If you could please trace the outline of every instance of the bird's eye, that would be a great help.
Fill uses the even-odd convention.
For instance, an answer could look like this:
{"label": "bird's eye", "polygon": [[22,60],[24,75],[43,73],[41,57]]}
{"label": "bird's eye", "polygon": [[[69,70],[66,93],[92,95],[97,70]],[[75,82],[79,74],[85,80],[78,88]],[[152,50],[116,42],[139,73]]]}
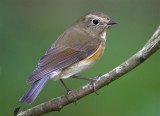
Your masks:
{"label": "bird's eye", "polygon": [[92,23],[96,25],[99,23],[99,20],[95,19],[94,20],[93,18]]}

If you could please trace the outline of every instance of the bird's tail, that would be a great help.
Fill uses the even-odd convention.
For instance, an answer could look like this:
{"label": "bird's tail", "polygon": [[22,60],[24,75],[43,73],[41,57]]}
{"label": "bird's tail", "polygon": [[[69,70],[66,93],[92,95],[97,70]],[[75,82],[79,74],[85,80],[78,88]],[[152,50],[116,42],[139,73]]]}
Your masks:
{"label": "bird's tail", "polygon": [[48,81],[50,78],[50,76],[45,76],[47,77],[44,77],[41,79],[33,83],[33,84],[29,89],[24,95],[24,96],[21,97],[19,101],[22,102],[26,102],[27,104],[31,104],[36,98],[44,86]]}

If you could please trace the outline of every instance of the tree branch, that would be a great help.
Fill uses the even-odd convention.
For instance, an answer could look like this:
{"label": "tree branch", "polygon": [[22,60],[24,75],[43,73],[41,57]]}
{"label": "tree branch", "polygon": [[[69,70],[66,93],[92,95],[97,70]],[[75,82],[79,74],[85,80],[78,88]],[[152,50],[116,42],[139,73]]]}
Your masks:
{"label": "tree branch", "polygon": [[[136,67],[148,58],[160,48],[160,25],[153,35],[143,48],[135,54],[130,58],[123,63],[106,74],[103,75],[96,80],[95,85],[97,89],[97,90],[117,79],[123,75],[130,71]],[[18,116],[36,116],[40,115],[53,111],[58,111],[62,109],[62,107],[63,107],[85,96],[93,92],[93,89],[91,84],[87,84],[76,90],[71,91],[68,96],[68,99],[66,99],[65,95],[55,98],[47,102],[41,104],[29,109],[18,114]]]}

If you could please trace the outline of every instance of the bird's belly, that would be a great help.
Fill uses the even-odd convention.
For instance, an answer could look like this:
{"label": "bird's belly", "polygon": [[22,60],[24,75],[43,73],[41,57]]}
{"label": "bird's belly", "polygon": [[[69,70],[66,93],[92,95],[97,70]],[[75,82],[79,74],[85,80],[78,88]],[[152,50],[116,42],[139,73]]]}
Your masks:
{"label": "bird's belly", "polygon": [[91,67],[91,66],[95,64],[95,62],[91,60],[89,61],[81,61],[72,65],[64,70],[63,70],[61,75],[60,78],[63,79],[70,77],[73,75],[80,73]]}
{"label": "bird's belly", "polygon": [[102,55],[104,51],[104,46],[102,45],[100,45],[96,52],[93,54],[89,56],[83,60],[71,65],[71,66],[68,67],[62,70],[61,73],[53,78],[55,80],[68,78],[72,76],[73,75],[75,75],[82,72],[87,69],[94,65],[100,58]]}

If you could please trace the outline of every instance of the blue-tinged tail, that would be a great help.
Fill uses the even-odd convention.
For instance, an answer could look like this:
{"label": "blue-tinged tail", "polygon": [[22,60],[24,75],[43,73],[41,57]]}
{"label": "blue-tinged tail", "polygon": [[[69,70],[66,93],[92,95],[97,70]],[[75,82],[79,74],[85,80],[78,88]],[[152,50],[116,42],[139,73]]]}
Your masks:
{"label": "blue-tinged tail", "polygon": [[30,88],[24,95],[25,96],[21,97],[19,101],[22,102],[26,102],[27,104],[31,104],[36,98],[44,86],[48,81],[50,78],[50,76],[45,76],[47,77],[44,77],[41,79],[33,83],[33,84]]}

